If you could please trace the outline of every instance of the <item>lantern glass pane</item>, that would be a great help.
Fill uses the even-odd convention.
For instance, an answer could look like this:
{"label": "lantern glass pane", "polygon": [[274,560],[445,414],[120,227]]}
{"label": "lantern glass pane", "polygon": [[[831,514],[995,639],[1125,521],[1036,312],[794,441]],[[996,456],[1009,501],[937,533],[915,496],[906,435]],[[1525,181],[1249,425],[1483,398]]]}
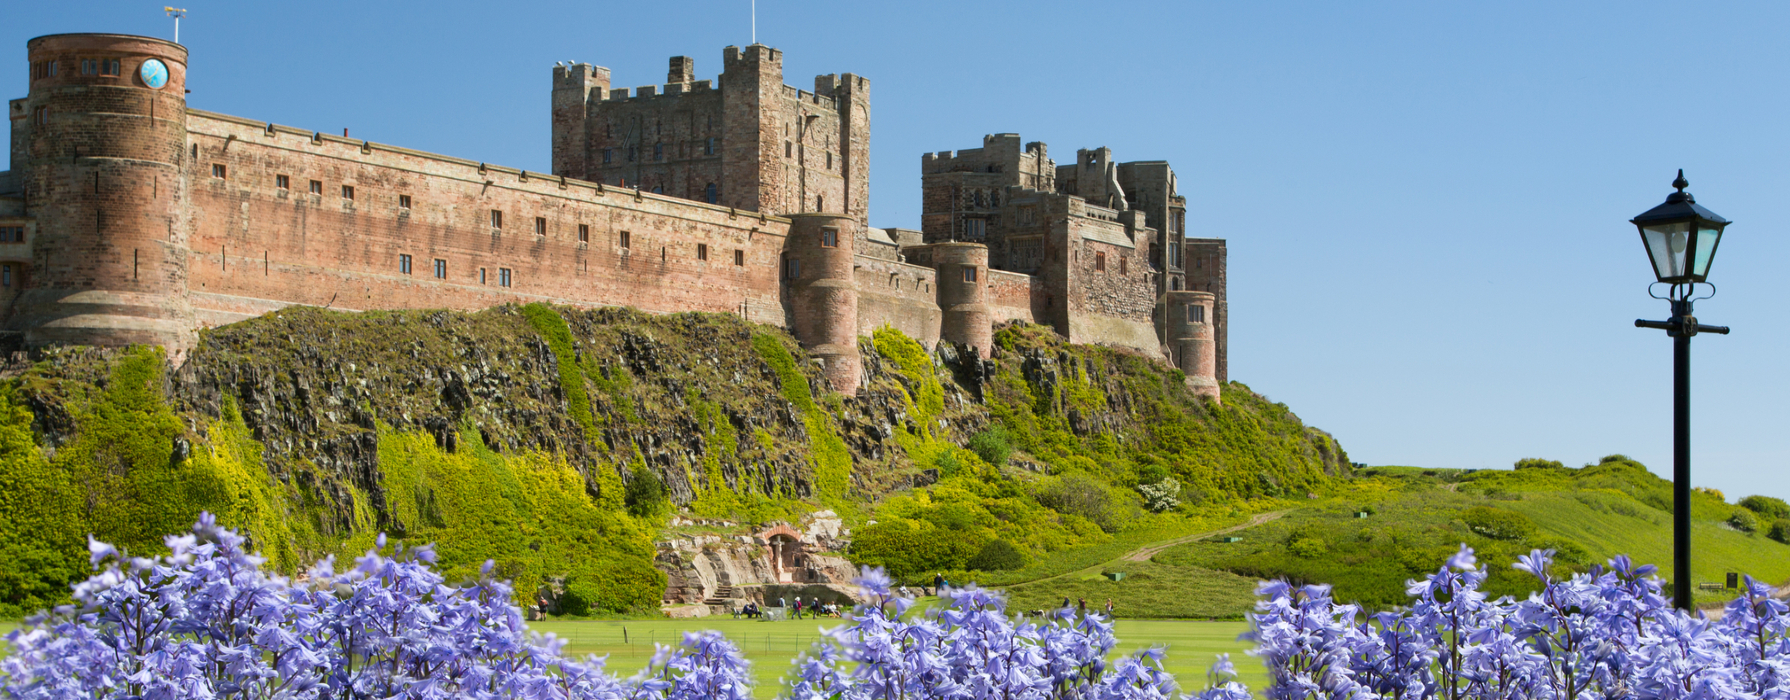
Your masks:
{"label": "lantern glass pane", "polygon": [[1710,227],[1701,227],[1698,232],[1695,255],[1692,267],[1696,277],[1706,277],[1722,232],[1722,228]]}
{"label": "lantern glass pane", "polygon": [[1686,255],[1691,227],[1689,223],[1671,223],[1650,226],[1643,228],[1643,237],[1658,279],[1666,281],[1676,278],[1683,278],[1686,274]]}

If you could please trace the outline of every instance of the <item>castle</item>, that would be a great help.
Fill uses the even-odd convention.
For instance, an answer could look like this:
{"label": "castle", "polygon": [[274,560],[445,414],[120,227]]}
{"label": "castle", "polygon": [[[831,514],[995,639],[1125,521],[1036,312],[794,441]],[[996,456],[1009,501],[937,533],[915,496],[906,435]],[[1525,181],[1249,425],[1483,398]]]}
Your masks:
{"label": "castle", "polygon": [[868,226],[870,81],[852,74],[818,76],[811,92],[783,84],[781,51],[762,45],[726,48],[719,81],[697,80],[692,59],[672,57],[666,85],[611,89],[609,70],[583,63],[552,69],[552,173],[531,172],[187,108],[185,47],[149,37],[63,33],[29,41],[29,96],[9,101],[11,170],[0,173],[0,323],[27,344],[159,344],[178,354],[194,344],[198,328],[229,323],[297,304],[343,309],[482,308],[512,302],[633,306],[650,312],[721,311],[787,328],[820,360],[834,389],[852,395],[862,378],[857,338],[889,324],[930,347],[942,339],[990,353],[994,325],[1018,319],[1049,325],[1075,343],[1108,343],[1174,362],[1197,392],[1216,398],[1226,377],[1224,241],[1185,238],[1185,202],[1165,161],[1116,163],[1109,148],[1078,151],[1075,163],[1057,166],[1043,145],[1005,133],[985,137],[981,148],[926,154],[921,159],[924,205],[920,231]]}

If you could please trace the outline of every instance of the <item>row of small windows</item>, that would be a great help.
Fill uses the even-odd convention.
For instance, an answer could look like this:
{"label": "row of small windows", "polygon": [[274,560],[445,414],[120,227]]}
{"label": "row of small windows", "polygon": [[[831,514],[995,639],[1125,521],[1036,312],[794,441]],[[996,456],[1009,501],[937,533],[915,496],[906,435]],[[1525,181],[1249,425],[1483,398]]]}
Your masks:
{"label": "row of small windows", "polygon": [[[703,156],[715,156],[717,143],[715,138],[711,137],[703,140],[701,149]],[[657,161],[664,161],[666,151],[664,142],[655,142],[652,148],[652,160]],[[638,146],[628,146],[625,151],[626,162],[633,162],[637,160],[639,151]],[[601,160],[603,164],[610,164],[614,162],[614,149],[606,148],[601,150]]]}
{"label": "row of small windows", "polygon": [[[432,259],[432,276],[437,279],[448,279],[448,262],[444,259]],[[399,270],[401,274],[410,275],[413,270],[413,257],[408,254],[399,254]],[[502,287],[513,287],[513,271],[509,268],[499,268],[498,285]],[[478,271],[479,284],[488,284],[487,268],[480,267]]]}
{"label": "row of small windows", "polygon": [[[122,61],[117,58],[80,58],[80,75],[115,76],[122,76]],[[59,74],[59,60],[32,62],[31,75],[33,79],[43,79],[55,77]]]}
{"label": "row of small windows", "polygon": [[0,243],[21,243],[25,241],[25,228],[22,226],[0,226]]}

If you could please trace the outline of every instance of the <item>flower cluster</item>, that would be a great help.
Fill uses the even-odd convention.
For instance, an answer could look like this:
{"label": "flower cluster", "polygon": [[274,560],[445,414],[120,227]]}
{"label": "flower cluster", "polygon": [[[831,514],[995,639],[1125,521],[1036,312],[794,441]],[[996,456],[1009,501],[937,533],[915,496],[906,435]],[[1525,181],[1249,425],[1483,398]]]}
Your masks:
{"label": "flower cluster", "polygon": [[1536,551],[1520,558],[1515,567],[1538,577],[1542,588],[1526,600],[1489,599],[1479,589],[1487,574],[1465,546],[1441,568],[1426,578],[1409,582],[1412,605],[1404,611],[1366,616],[1356,606],[1334,603],[1326,586],[1294,587],[1282,582],[1263,584],[1251,634],[1272,678],[1265,695],[1273,700],[1407,698],[1576,700],[1580,698],[1632,698],[1674,700],[1790,698],[1790,614],[1768,587],[1748,578],[1744,592],[1714,621],[1670,608],[1652,566],[1635,566],[1625,557],[1564,580],[1549,575],[1552,551]]}
{"label": "flower cluster", "polygon": [[[872,568],[859,581],[865,600],[844,625],[826,632],[828,640],[797,660],[794,676],[787,681],[785,696],[791,700],[880,700],[902,698],[980,699],[1153,700],[1175,697],[1175,680],[1161,669],[1162,649],[1125,656],[1108,666],[1105,659],[1117,643],[1110,623],[1097,614],[1079,614],[1067,607],[1035,620],[1007,616],[1001,594],[973,586],[944,590],[947,607],[909,616],[914,600],[893,595],[887,575]],[[1226,658],[1213,670],[1212,687],[1195,697],[1205,700],[1246,700],[1249,693],[1231,679],[1236,675]]]}
{"label": "flower cluster", "polygon": [[626,682],[604,671],[602,659],[563,659],[561,640],[529,635],[507,585],[490,578],[490,563],[480,581],[450,587],[431,567],[435,553],[426,547],[384,555],[385,539],[341,573],[326,558],[297,583],[262,572],[262,559],[246,551],[244,537],[220,526],[206,513],[188,535],[167,538],[168,556],[131,559],[104,543],[90,542],[91,559],[99,573],[74,587],[74,604],[37,617],[7,636],[12,653],[0,662],[0,699],[147,698],[490,698],[632,700],[736,699],[748,697],[746,664],[734,647],[716,635],[692,635],[677,649],[660,648],[652,666]]}

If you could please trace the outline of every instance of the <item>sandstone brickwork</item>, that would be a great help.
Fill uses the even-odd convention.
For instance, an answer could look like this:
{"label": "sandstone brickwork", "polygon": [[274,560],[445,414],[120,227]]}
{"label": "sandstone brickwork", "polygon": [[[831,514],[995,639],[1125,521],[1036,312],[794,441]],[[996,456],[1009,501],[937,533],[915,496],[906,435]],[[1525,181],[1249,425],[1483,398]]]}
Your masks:
{"label": "sandstone brickwork", "polygon": [[[810,92],[783,84],[783,53],[765,45],[726,48],[718,78],[698,80],[693,58],[672,57],[665,83],[618,89],[608,68],[562,63],[551,72],[552,173],[532,172],[188,108],[185,98],[186,48],[162,40],[109,34],[64,34],[29,41],[31,93],[8,103],[11,169],[0,173],[0,321],[30,344],[160,344],[180,354],[194,343],[195,331],[299,304],[348,310],[427,308],[473,309],[532,300],[575,306],[630,306],[657,313],[715,311],[788,328],[820,360],[834,389],[851,395],[863,378],[857,338],[888,324],[930,346],[943,338],[990,354],[992,324],[1016,320],[1050,325],[1074,342],[1118,344],[1158,358],[1175,354],[1164,297],[1182,286],[1214,292],[1215,371],[1224,373],[1223,242],[1179,244],[1184,206],[1166,162],[1116,163],[1109,149],[1080,150],[1076,165],[1055,165],[1044,146],[1008,133],[985,137],[983,148],[923,157],[923,223],[919,230],[868,227],[869,80],[850,73],[817,76]],[[153,61],[165,68],[165,83],[142,69]]]}

